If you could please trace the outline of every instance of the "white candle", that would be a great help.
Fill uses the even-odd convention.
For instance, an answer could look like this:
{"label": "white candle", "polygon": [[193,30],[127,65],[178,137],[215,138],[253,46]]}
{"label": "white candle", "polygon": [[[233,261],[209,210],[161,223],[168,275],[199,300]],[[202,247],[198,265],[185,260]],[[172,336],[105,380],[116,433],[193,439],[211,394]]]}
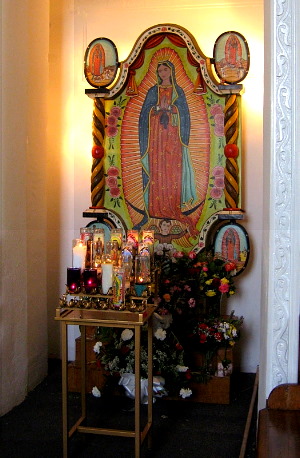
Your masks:
{"label": "white candle", "polygon": [[83,270],[85,267],[86,249],[87,249],[85,244],[81,243],[77,244],[73,247],[73,268],[79,268]]}
{"label": "white candle", "polygon": [[102,290],[103,294],[107,294],[109,289],[112,287],[113,279],[113,264],[111,263],[102,263],[101,268],[102,266]]}

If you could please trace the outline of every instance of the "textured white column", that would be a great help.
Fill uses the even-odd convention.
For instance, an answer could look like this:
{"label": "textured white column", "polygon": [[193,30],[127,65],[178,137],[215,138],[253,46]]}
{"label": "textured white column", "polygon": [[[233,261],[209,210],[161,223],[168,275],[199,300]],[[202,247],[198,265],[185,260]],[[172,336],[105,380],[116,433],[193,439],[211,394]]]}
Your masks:
{"label": "textured white column", "polygon": [[300,137],[298,108],[299,110],[299,59],[296,53],[299,37],[297,26],[300,18],[298,0],[282,1],[266,0],[265,5],[265,94],[264,117],[264,247],[261,320],[262,322],[260,372],[259,408],[264,407],[266,399],[273,388],[281,383],[296,382],[298,375],[299,311],[299,253],[300,245],[299,232],[300,184],[299,143]]}

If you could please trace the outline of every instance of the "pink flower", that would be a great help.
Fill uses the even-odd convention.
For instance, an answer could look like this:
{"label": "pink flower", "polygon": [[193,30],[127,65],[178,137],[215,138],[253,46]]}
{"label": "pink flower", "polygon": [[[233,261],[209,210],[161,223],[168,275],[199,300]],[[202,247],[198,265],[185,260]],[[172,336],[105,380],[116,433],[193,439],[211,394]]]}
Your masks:
{"label": "pink flower", "polygon": [[118,131],[117,127],[113,126],[110,126],[106,128],[106,130],[108,137],[115,137],[117,135]]}
{"label": "pink flower", "polygon": [[122,112],[121,108],[117,106],[115,106],[111,108],[110,113],[112,115],[116,117],[117,119],[120,115],[121,117]]}
{"label": "pink flower", "polygon": [[117,124],[117,118],[114,116],[111,115],[107,117],[107,124],[110,126],[116,126]]}
{"label": "pink flower", "polygon": [[224,126],[224,114],[222,113],[217,113],[214,118],[215,122],[215,124],[217,124],[223,126]]}
{"label": "pink flower", "polygon": [[197,255],[196,254],[194,251],[190,251],[188,254],[188,257],[193,260],[194,259],[195,259]]}
{"label": "pink flower", "polygon": [[212,174],[214,177],[219,176],[224,176],[224,168],[221,166],[215,166],[212,171]]}
{"label": "pink flower", "polygon": [[117,178],[114,176],[109,176],[106,180],[107,185],[110,187],[117,187]]}
{"label": "pink flower", "polygon": [[220,188],[224,188],[224,177],[220,176],[216,176],[218,177],[215,177],[214,183],[216,187]]}
{"label": "pink flower", "polygon": [[214,335],[216,341],[217,340],[219,342],[223,341],[222,340],[222,334],[218,332],[217,331]]}
{"label": "pink flower", "polygon": [[222,105],[218,104],[215,104],[211,107],[210,112],[211,113],[213,117],[214,116],[217,114],[223,113],[223,109]]}
{"label": "pink flower", "polygon": [[207,266],[203,266],[202,269],[202,271],[207,272],[209,270]]}
{"label": "pink flower", "polygon": [[107,175],[110,176],[115,176],[115,177],[119,175],[119,169],[116,167],[115,166],[111,166],[107,171]]}
{"label": "pink flower", "polygon": [[220,284],[219,288],[218,288],[221,293],[226,293],[228,292],[230,287],[229,288],[229,284],[225,283],[226,284]]}
{"label": "pink flower", "polygon": [[177,251],[173,253],[173,257],[176,258],[182,258],[184,255],[185,254],[181,251]]}
{"label": "pink flower", "polygon": [[224,125],[222,124],[216,124],[214,130],[215,135],[219,137],[223,137],[224,135]]}
{"label": "pink flower", "polygon": [[116,197],[115,198],[120,196],[120,189],[117,187],[113,187],[111,188],[110,189],[110,194],[112,197]]}
{"label": "pink flower", "polygon": [[188,302],[190,308],[195,308],[196,304],[196,302],[194,298],[190,298]]}
{"label": "pink flower", "polygon": [[219,199],[221,198],[223,193],[223,189],[221,188],[215,187],[214,186],[211,190],[210,194],[213,199]]}

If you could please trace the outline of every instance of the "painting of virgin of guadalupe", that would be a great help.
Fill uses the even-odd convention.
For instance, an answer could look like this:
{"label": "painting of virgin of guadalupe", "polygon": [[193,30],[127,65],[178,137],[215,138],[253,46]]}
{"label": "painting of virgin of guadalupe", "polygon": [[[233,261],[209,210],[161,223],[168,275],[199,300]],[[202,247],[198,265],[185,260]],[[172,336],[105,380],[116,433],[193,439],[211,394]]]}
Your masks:
{"label": "painting of virgin of guadalupe", "polygon": [[[129,212],[132,218],[134,228],[138,229],[151,227],[157,234],[161,220],[168,219],[184,237],[186,245],[190,244],[189,240],[198,234],[197,224],[203,208],[208,184],[209,174],[210,139],[208,119],[203,97],[195,94],[193,82],[189,79],[182,63],[175,50],[164,48],[156,52],[151,60],[149,68],[138,89],[138,96],[131,99],[125,111],[122,132],[123,141],[122,150],[123,185]],[[138,153],[140,170],[136,173],[129,169],[129,163],[133,164],[133,156]],[[137,177],[130,181],[128,173]],[[141,195],[138,191],[140,185]]]}

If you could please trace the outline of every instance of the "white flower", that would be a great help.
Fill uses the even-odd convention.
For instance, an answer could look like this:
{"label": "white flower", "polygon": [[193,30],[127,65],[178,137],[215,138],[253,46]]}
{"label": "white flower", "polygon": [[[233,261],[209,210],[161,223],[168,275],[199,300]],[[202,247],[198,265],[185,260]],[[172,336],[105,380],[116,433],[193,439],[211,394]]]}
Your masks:
{"label": "white flower", "polygon": [[101,350],[102,344],[102,343],[103,342],[100,341],[96,342],[96,343],[93,348],[94,352],[99,354]]}
{"label": "white flower", "polygon": [[121,339],[124,341],[130,340],[131,339],[133,335],[133,331],[129,329],[124,329],[122,333],[121,334]]}
{"label": "white flower", "polygon": [[177,365],[176,368],[177,371],[180,372],[186,372],[188,369],[188,367],[179,365]]}
{"label": "white flower", "polygon": [[92,389],[92,393],[94,397],[98,397],[99,398],[101,397],[101,393],[97,387],[95,385]]}
{"label": "white flower", "polygon": [[180,395],[183,399],[191,396],[192,394],[192,390],[190,389],[186,389],[182,388],[180,391],[179,395],[180,393]]}
{"label": "white flower", "polygon": [[154,334],[154,335],[158,340],[162,340],[163,341],[166,337],[166,331],[164,329],[160,328],[158,328]]}

